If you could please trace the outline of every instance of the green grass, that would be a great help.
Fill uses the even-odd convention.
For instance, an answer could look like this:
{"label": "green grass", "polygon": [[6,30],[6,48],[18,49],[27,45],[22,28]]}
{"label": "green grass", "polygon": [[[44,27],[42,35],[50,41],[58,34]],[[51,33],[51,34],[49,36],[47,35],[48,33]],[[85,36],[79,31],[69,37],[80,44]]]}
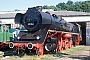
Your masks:
{"label": "green grass", "polygon": [[34,55],[30,56],[26,56],[28,55],[21,57],[24,59],[37,60],[49,60],[50,57],[54,57],[53,56],[52,54],[45,54],[41,56]]}
{"label": "green grass", "polygon": [[67,50],[63,50],[62,53],[72,54],[73,53],[77,51],[79,51],[84,50],[84,46],[77,46],[72,48],[71,48]]}

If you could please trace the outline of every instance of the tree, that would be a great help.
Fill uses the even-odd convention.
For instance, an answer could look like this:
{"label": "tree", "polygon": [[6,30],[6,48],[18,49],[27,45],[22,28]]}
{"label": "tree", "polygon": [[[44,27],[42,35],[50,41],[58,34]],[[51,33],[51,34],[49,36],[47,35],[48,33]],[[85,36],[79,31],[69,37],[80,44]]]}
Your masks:
{"label": "tree", "polygon": [[66,6],[64,2],[62,3],[60,3],[55,6],[61,10],[65,10]]}
{"label": "tree", "polygon": [[69,0],[69,2],[68,0],[66,4],[69,5],[73,5],[73,1]]}
{"label": "tree", "polygon": [[53,11],[58,11],[60,9],[54,6],[50,6],[49,8],[55,10]]}
{"label": "tree", "polygon": [[47,5],[45,5],[41,8],[45,9],[49,9],[51,8]]}
{"label": "tree", "polygon": [[57,6],[51,6],[45,5],[44,4],[43,9],[54,9],[56,11],[62,10],[75,11],[86,12],[90,12],[90,1],[80,1],[74,2],[70,0],[68,0],[66,3],[62,2],[61,4],[61,2],[56,5]]}

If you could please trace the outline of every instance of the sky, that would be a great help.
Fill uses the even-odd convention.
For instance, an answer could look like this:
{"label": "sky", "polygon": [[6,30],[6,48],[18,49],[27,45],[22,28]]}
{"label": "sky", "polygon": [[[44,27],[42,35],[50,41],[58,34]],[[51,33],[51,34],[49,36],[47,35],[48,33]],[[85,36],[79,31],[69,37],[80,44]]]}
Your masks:
{"label": "sky", "polygon": [[[27,10],[29,6],[30,7],[39,6],[47,5],[51,6],[49,5],[54,5],[54,6],[61,2],[67,2],[69,0],[0,0],[0,11],[14,11],[15,9],[22,10]],[[70,0],[74,2],[79,1],[87,1],[85,0]]]}

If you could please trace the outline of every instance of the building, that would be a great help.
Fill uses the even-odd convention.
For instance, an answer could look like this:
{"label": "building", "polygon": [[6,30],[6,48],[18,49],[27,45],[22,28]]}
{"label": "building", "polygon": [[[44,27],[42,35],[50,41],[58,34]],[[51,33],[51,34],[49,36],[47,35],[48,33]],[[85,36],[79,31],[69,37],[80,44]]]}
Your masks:
{"label": "building", "polygon": [[[90,23],[90,13],[82,12],[68,11],[56,11],[50,10],[48,11],[52,14],[55,14],[61,17],[68,22],[75,22],[81,25],[82,33],[83,31],[82,35],[82,39],[83,39],[81,43],[82,44],[86,45],[90,45],[90,25],[89,27]],[[14,23],[14,18],[17,12],[18,13],[24,13],[27,11],[23,10],[25,11],[12,11],[0,12],[0,23],[2,24],[6,24],[11,25],[12,28],[15,28],[19,26]],[[44,12],[49,10],[43,10]]]}

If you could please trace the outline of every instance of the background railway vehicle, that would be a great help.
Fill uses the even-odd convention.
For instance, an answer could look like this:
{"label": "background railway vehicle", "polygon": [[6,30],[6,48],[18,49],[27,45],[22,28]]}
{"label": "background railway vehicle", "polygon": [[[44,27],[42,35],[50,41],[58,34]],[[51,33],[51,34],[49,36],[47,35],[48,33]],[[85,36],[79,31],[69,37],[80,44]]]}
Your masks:
{"label": "background railway vehicle", "polygon": [[10,27],[9,26],[4,24],[0,24],[0,49],[3,48],[9,48],[9,43],[11,39],[13,36],[13,34],[9,32],[11,31],[9,31]]}
{"label": "background railway vehicle", "polygon": [[82,39],[81,34],[80,27],[81,26],[76,23],[71,23],[67,22],[64,20],[60,19],[60,17],[59,17],[54,14],[51,15],[49,12],[42,12],[42,11],[41,7],[34,7],[32,8],[28,8],[28,9],[25,14],[17,13],[15,17],[15,23],[18,24],[22,25],[25,29],[26,30],[21,30],[15,40],[14,38],[14,41],[10,42],[9,47],[14,49],[17,53],[18,51],[18,55],[21,51],[21,53],[27,50],[28,51],[31,53],[35,52],[38,56],[43,55],[43,53],[56,53],[57,51],[61,51],[60,52],[65,49],[71,48],[71,47],[79,44]]}

